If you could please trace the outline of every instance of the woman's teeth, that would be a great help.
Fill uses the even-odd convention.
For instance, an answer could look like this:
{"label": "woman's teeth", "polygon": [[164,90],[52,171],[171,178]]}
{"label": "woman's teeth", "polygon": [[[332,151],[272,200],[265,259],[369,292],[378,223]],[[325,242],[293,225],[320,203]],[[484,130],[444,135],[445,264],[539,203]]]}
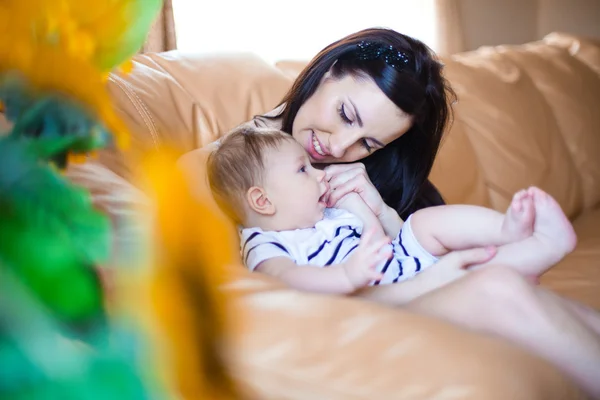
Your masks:
{"label": "woman's teeth", "polygon": [[323,156],[327,156],[327,154],[322,150],[318,140],[317,139],[315,134],[313,132],[312,136],[312,140],[313,146],[315,150],[319,155]]}

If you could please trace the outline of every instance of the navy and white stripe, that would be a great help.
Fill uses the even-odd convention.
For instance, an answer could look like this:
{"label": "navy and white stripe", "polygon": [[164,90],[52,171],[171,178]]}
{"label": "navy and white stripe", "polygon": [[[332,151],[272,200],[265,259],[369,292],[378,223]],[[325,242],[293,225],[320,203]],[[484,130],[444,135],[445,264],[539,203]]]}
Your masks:
{"label": "navy and white stripe", "polygon": [[[327,209],[323,220],[318,222],[314,228],[302,229],[290,231],[264,231],[259,228],[249,228],[241,230],[241,252],[244,262],[250,270],[254,270],[260,263],[268,259],[278,257],[287,257],[299,265],[310,265],[322,267],[338,264],[344,261],[358,248],[362,231],[362,223],[357,217],[343,210]],[[434,263],[438,260],[429,254],[417,243],[411,230],[409,217],[402,230],[392,243],[394,257],[381,264],[378,269],[385,275],[381,281],[373,282],[374,285],[393,283],[410,278],[427,266]]]}

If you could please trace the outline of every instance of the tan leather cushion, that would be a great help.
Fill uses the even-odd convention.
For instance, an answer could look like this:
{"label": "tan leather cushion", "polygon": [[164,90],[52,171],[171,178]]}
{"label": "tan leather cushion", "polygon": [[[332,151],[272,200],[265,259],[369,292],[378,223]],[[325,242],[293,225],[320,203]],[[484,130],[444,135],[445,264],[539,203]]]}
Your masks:
{"label": "tan leather cushion", "polygon": [[563,295],[581,302],[600,311],[600,209],[582,215],[573,224],[578,237],[578,244],[574,252],[567,257],[543,276],[542,281],[543,285]]}
{"label": "tan leather cushion", "polygon": [[[130,153],[135,155],[163,144],[173,146],[184,152],[208,144],[240,123],[275,107],[291,84],[291,79],[277,69],[256,56],[245,54],[226,56],[195,55],[174,51],[170,52],[134,56],[132,72],[126,76],[112,73],[109,80],[109,91],[120,114],[130,128],[133,135]],[[120,175],[130,177],[133,166],[114,157],[111,161],[107,155],[107,165]]]}
{"label": "tan leather cushion", "polygon": [[446,61],[445,72],[457,94],[456,117],[464,124],[465,130],[475,150],[489,193],[492,207],[498,210],[506,210],[514,192],[532,185],[539,186],[555,197],[568,215],[575,216],[582,208],[581,182],[551,110],[527,73],[503,54],[493,49],[484,49],[475,52],[454,56]]}
{"label": "tan leather cushion", "polygon": [[238,280],[230,290],[246,292],[239,301],[247,328],[241,332],[233,348],[235,377],[256,399],[339,400],[362,399],[404,399],[543,400],[584,398],[552,368],[503,341],[475,334],[436,320],[367,302],[340,297],[311,295],[286,289],[267,290],[259,273],[250,274],[248,278]]}
{"label": "tan leather cushion", "polygon": [[586,209],[592,209],[600,203],[600,127],[600,76],[577,58],[570,55],[567,50],[547,45],[542,41],[524,46],[511,46],[502,52],[526,72],[549,106],[576,168],[581,177],[583,194],[583,204]]}
{"label": "tan leather cushion", "polygon": [[557,32],[553,32],[544,37],[543,41],[551,45],[567,49],[569,53],[587,65],[597,73],[600,75],[600,40]]}
{"label": "tan leather cushion", "polygon": [[449,132],[445,135],[438,155],[436,159],[430,176],[431,180],[441,192],[446,202],[450,204],[472,204],[490,207],[490,201],[488,192],[477,156],[470,141],[466,134],[463,122],[459,119],[455,119]]}
{"label": "tan leather cushion", "polygon": [[113,246],[111,259],[106,262],[106,267],[133,268],[132,262],[137,261],[141,253],[147,251],[144,244],[149,227],[143,225],[140,213],[150,206],[147,196],[131,184],[96,161],[90,161],[84,164],[70,164],[64,175],[71,181],[87,189],[91,195],[94,206],[99,210],[107,215],[111,219]]}

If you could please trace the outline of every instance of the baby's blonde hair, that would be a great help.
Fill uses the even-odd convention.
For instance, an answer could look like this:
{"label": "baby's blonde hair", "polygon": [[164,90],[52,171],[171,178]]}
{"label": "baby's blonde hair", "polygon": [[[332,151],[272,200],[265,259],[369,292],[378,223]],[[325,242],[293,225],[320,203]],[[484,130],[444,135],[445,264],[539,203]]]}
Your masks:
{"label": "baby's blonde hair", "polygon": [[291,136],[277,129],[257,128],[242,126],[234,130],[223,138],[217,149],[209,155],[207,164],[209,184],[214,197],[220,208],[237,223],[242,223],[246,217],[244,212],[247,192],[251,187],[263,185],[265,172],[265,150],[270,149],[277,149],[283,141],[295,140]]}

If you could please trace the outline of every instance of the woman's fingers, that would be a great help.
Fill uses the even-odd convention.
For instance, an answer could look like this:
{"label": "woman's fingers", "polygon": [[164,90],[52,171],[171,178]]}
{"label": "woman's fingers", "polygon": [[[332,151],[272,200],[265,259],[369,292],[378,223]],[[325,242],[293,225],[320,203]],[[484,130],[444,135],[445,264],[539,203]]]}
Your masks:
{"label": "woman's fingers", "polygon": [[352,163],[350,164],[331,164],[324,168],[326,175],[326,179],[328,180],[337,175],[346,171],[354,169],[362,169],[363,171],[367,171],[363,163]]}
{"label": "woman's fingers", "polygon": [[[362,176],[366,178],[366,171],[360,168],[352,168],[332,176],[328,181],[330,188],[334,189],[341,185],[342,185],[351,179],[357,176]],[[367,181],[365,178],[365,183]]]}
{"label": "woman's fingers", "polygon": [[360,181],[359,183],[360,174],[349,180],[343,184],[335,188],[330,190],[330,192],[327,204],[330,207],[334,207],[337,202],[345,195],[353,191],[359,193],[360,191],[359,187]]}

